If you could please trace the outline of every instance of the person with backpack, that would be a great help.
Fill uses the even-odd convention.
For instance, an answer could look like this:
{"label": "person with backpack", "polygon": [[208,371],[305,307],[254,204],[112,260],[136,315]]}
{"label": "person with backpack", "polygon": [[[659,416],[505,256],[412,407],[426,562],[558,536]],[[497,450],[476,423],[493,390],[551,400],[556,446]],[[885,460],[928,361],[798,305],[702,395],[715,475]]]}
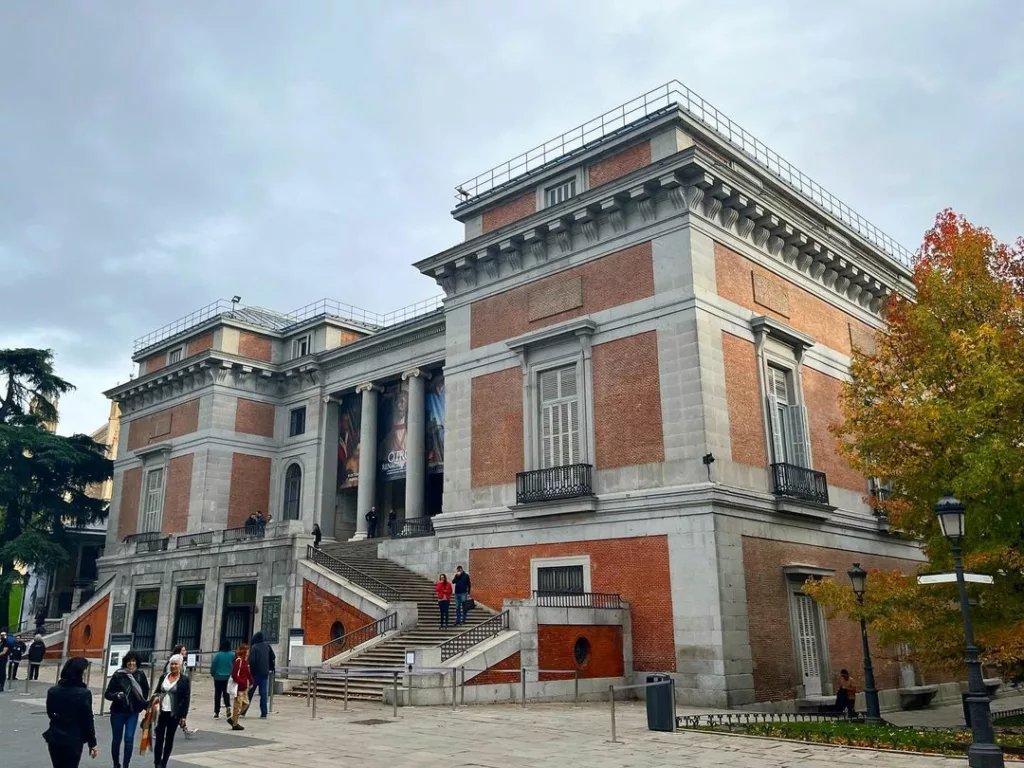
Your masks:
{"label": "person with backpack", "polygon": [[36,634],[34,639],[28,650],[28,658],[30,666],[29,671],[29,680],[38,680],[41,664],[45,656],[46,651],[46,647],[42,634]]}
{"label": "person with backpack", "polygon": [[218,719],[222,701],[230,719],[231,713],[231,703],[227,692],[228,684],[230,679],[235,658],[235,654],[230,651],[230,640],[222,640],[218,653],[214,655],[210,667],[210,673],[214,681],[214,717]]}
{"label": "person with backpack", "polygon": [[257,632],[253,637],[253,642],[249,652],[249,666],[253,680],[253,683],[248,693],[249,703],[246,707],[246,712],[255,698],[255,694],[258,690],[260,697],[260,704],[261,718],[268,718],[268,684],[270,674],[275,671],[276,657],[271,645],[264,640],[263,632]]}
{"label": "person with backpack", "polygon": [[[112,737],[111,750],[114,768],[129,768],[134,746],[134,740],[140,713],[146,710],[150,693],[149,684],[144,673],[138,669],[138,657],[130,650],[123,658],[121,667],[112,675],[103,696],[110,702],[110,721]],[[119,761],[123,742],[123,760]]]}

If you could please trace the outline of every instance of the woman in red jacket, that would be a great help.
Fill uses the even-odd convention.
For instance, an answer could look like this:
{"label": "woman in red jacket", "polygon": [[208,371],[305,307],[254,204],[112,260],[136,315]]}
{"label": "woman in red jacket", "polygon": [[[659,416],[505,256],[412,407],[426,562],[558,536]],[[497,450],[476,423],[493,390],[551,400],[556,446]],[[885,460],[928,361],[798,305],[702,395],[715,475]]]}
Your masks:
{"label": "woman in red jacket", "polygon": [[233,730],[244,730],[239,721],[239,714],[248,706],[248,691],[255,683],[247,660],[249,648],[247,644],[243,643],[238,647],[229,682],[229,694],[234,687],[231,716],[228,721]]}
{"label": "woman in red jacket", "polygon": [[435,585],[439,608],[440,621],[439,628],[443,629],[449,627],[449,607],[452,594],[452,585],[447,579],[446,575],[442,573],[439,577],[438,581]]}

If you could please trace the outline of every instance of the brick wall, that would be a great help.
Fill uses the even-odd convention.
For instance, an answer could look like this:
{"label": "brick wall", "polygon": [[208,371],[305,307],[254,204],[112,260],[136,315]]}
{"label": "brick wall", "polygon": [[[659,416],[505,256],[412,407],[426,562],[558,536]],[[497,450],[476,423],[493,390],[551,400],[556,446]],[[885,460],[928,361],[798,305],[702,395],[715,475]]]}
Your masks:
{"label": "brick wall", "polygon": [[591,565],[591,587],[594,592],[618,593],[631,603],[634,669],[642,671],[674,671],[676,667],[667,537],[663,536],[640,537],[473,549],[470,554],[470,570],[474,597],[485,605],[500,610],[505,599],[522,599],[531,597],[531,559],[583,555],[589,554]]}
{"label": "brick wall", "polygon": [[143,359],[140,363],[140,377],[154,372],[166,367],[168,354],[166,349],[163,351]]}
{"label": "brick wall", "polygon": [[229,496],[228,527],[241,527],[252,513],[258,510],[269,511],[269,499],[271,458],[235,452],[232,456],[231,481]]}
{"label": "brick wall", "polygon": [[473,487],[514,483],[516,473],[523,470],[523,414],[522,371],[517,367],[473,378],[471,390],[471,471]]}
{"label": "brick wall", "polygon": [[245,331],[239,332],[238,354],[241,356],[270,363],[272,359],[272,340],[268,337]]}
{"label": "brick wall", "polygon": [[[570,670],[578,668],[580,678],[622,677],[624,672],[622,627],[617,625],[594,625],[586,626],[564,625],[538,625],[538,651],[539,665],[542,669],[555,670]],[[574,653],[575,644],[581,637],[590,644],[590,657],[581,665],[577,664]],[[570,679],[566,674],[549,673],[540,675],[542,680]]]}
{"label": "brick wall", "polygon": [[128,450],[133,451],[148,445],[172,439],[195,432],[198,428],[199,406],[200,402],[199,397],[180,404],[128,421]]}
{"label": "brick wall", "polygon": [[173,534],[185,532],[188,527],[188,518],[194,455],[192,453],[172,458],[169,463],[162,518],[162,532],[166,534]]}
{"label": "brick wall", "polygon": [[117,536],[120,542],[126,536],[137,532],[139,507],[142,484],[142,470],[140,466],[125,471],[121,476],[121,485],[118,518]]}
{"label": "brick wall", "polygon": [[187,351],[187,356],[193,356],[213,348],[214,335],[212,331],[198,336],[188,342]]}
{"label": "brick wall", "polygon": [[648,241],[548,277],[475,302],[471,305],[471,347],[475,348],[507,339],[560,322],[629,303],[652,296],[654,291],[652,248]]}
{"label": "brick wall", "polygon": [[867,494],[866,478],[850,467],[838,451],[837,439],[830,431],[830,427],[843,421],[840,403],[842,381],[804,366],[802,370],[802,383],[814,469],[827,473],[828,484]]}
{"label": "brick wall", "polygon": [[346,634],[376,621],[346,602],[332,595],[308,580],[304,580],[302,596],[302,625],[305,635],[306,645],[323,645],[331,641],[331,629],[335,622],[342,622]]}
{"label": "brick wall", "polygon": [[664,458],[660,382],[656,331],[650,331],[593,347],[593,376],[596,464],[598,469],[662,462]]}
{"label": "brick wall", "polygon": [[851,325],[854,338],[863,339],[874,333],[871,327],[809,292],[788,282],[716,241],[714,245],[717,287],[719,295],[752,311],[777,319],[815,338],[818,343],[846,355],[851,355]]}
{"label": "brick wall", "polygon": [[[757,701],[765,701],[794,698],[801,678],[795,655],[790,622],[790,610],[784,566],[796,564],[834,570],[837,581],[848,584],[847,573],[853,562],[860,562],[864,568],[915,572],[918,564],[913,561],[743,536],[743,554],[750,644],[753,658],[754,685]],[[863,689],[862,649],[858,624],[838,618],[827,621],[828,656],[833,680],[822,682],[826,693],[833,693],[840,668],[847,668],[856,679],[859,689]],[[876,682],[879,688],[897,687],[898,667],[891,659],[891,649],[882,648],[875,642],[872,646]]]}
{"label": "brick wall", "polygon": [[536,211],[536,191],[531,189],[514,199],[484,212],[482,218],[482,232],[486,233],[528,216]]}
{"label": "brick wall", "polygon": [[[212,331],[189,339],[185,344],[185,351],[182,359],[196,355],[212,348],[214,336]],[[152,373],[167,366],[168,348],[160,352],[145,358],[140,364],[141,375]]]}
{"label": "brick wall", "polygon": [[106,644],[107,619],[110,601],[109,594],[100,600],[88,611],[73,622],[69,628],[68,643],[69,654],[91,658],[103,658]]}
{"label": "brick wall", "polygon": [[589,187],[593,188],[616,179],[652,163],[650,141],[645,141],[589,166]]}
{"label": "brick wall", "polygon": [[250,434],[272,438],[274,433],[275,408],[273,404],[238,397],[236,410],[235,427],[236,432]]}
{"label": "brick wall", "polygon": [[753,343],[723,332],[722,339],[731,450],[731,457],[734,462],[759,467],[767,467],[767,454],[756,356]]}
{"label": "brick wall", "polygon": [[521,660],[520,651],[515,653],[496,663],[480,674],[466,681],[466,685],[491,685],[520,683],[520,673],[498,673],[499,670],[521,670]]}

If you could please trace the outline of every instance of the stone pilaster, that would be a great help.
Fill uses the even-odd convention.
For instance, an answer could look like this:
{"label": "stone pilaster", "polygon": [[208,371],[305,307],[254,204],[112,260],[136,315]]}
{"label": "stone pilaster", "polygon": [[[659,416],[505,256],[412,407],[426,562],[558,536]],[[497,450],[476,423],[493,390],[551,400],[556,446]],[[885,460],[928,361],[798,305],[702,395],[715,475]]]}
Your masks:
{"label": "stone pilaster", "polygon": [[376,454],[378,438],[377,434],[378,394],[382,388],[371,383],[359,385],[356,390],[361,396],[360,452],[356,518],[357,530],[352,540],[361,540],[367,537],[367,522],[364,516],[375,503],[376,495],[377,460]]}
{"label": "stone pilaster", "polygon": [[418,369],[414,369],[403,373],[402,379],[408,382],[408,400],[406,442],[406,464],[405,515],[406,519],[420,518],[424,515],[426,460],[425,431],[425,381],[430,375]]}
{"label": "stone pilaster", "polygon": [[323,400],[321,433],[322,437],[321,474],[321,489],[320,502],[317,506],[316,522],[320,525],[323,536],[334,536],[336,497],[337,491],[339,411],[339,402],[329,396]]}

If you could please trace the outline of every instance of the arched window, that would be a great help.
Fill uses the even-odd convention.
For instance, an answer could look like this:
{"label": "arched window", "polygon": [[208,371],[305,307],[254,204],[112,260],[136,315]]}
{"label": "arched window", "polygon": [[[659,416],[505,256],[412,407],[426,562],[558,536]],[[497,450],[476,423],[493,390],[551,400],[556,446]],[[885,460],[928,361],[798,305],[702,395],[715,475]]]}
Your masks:
{"label": "arched window", "polygon": [[302,472],[299,464],[292,464],[287,470],[285,477],[283,515],[285,520],[298,520],[300,517],[300,507],[302,476]]}

